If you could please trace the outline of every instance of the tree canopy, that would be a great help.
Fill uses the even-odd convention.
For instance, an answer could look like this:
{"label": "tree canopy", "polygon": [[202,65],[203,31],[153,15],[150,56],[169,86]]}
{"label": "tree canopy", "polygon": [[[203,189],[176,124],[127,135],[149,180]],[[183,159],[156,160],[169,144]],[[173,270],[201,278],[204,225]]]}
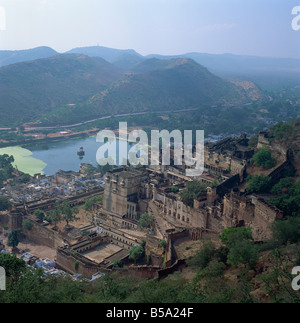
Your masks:
{"label": "tree canopy", "polygon": [[145,252],[144,248],[140,245],[139,245],[132,247],[129,251],[129,259],[135,260],[133,261],[135,262],[140,259],[144,257],[145,253]]}
{"label": "tree canopy", "polygon": [[0,211],[4,211],[10,208],[11,204],[8,199],[8,198],[4,196],[0,196]]}
{"label": "tree canopy", "polygon": [[154,220],[153,216],[146,212],[142,214],[139,219],[138,224],[141,229],[143,229],[150,228]]}
{"label": "tree canopy", "polygon": [[272,181],[270,177],[259,175],[250,175],[246,177],[246,182],[248,182],[246,187],[246,191],[248,194],[257,193],[268,192],[271,187],[272,183],[270,182]]}
{"label": "tree canopy", "polygon": [[276,158],[272,156],[270,149],[266,146],[264,146],[258,149],[258,150],[251,159],[250,162],[255,165],[264,169],[268,169],[274,167],[276,164]]}
{"label": "tree canopy", "polygon": [[186,188],[182,191],[181,191],[180,195],[183,202],[185,204],[189,206],[193,206],[193,201],[201,195],[204,194],[206,194],[207,185],[199,181],[195,180],[191,182],[189,182],[186,184]]}

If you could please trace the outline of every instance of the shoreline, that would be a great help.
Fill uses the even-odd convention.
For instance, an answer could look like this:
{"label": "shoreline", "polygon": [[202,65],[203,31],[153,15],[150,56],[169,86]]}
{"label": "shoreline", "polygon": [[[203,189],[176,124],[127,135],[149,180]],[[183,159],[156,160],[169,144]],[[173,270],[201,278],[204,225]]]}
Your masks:
{"label": "shoreline", "polygon": [[[0,142],[0,148],[4,148],[12,146],[12,147],[16,146],[20,146],[25,147],[32,144],[44,144],[48,143],[59,142],[71,139],[76,139],[95,136],[102,129],[90,129],[92,130],[87,130],[80,132],[66,134],[58,135],[54,137],[46,137],[33,139],[29,139],[27,140],[23,138],[22,140],[18,141],[16,141]],[[122,138],[117,135],[115,135],[115,139],[124,141],[124,138]],[[116,134],[118,131],[118,129],[114,129],[116,130],[111,130]],[[136,142],[131,142],[134,143]]]}

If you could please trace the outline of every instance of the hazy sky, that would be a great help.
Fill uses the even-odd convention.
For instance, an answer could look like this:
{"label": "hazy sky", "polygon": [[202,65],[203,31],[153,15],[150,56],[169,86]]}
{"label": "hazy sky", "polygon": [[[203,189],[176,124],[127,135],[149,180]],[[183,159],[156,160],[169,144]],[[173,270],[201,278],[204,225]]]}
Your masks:
{"label": "hazy sky", "polygon": [[296,31],[292,29],[292,20],[297,16],[292,14],[292,9],[296,6],[300,6],[300,0],[0,0],[0,50],[26,49],[41,46],[49,46],[62,53],[75,47],[100,45],[114,48],[125,49],[131,48],[144,55],[153,53],[160,54],[181,54],[189,52],[222,53],[244,54],[262,56],[289,57],[300,58],[300,30]]}

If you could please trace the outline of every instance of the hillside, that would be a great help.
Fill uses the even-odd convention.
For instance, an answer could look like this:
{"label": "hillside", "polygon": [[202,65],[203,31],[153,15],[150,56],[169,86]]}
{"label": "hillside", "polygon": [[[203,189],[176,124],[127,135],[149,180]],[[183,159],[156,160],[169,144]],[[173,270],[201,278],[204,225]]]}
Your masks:
{"label": "hillside", "polygon": [[221,77],[242,81],[246,80],[251,81],[268,90],[276,90],[300,85],[300,59],[268,57],[261,57],[245,55],[221,54],[193,53],[187,53],[182,55],[172,56],[166,56],[154,54],[146,56],[146,58],[150,58],[167,59],[181,57],[189,58],[206,67],[213,73]]}
{"label": "hillside", "polygon": [[115,83],[109,88],[94,95],[84,104],[80,104],[70,108],[67,113],[65,108],[58,109],[50,116],[43,120],[47,123],[54,124],[62,120],[70,122],[76,122],[109,115],[124,114],[142,112],[165,111],[174,111],[180,109],[198,108],[204,105],[222,104],[227,105],[236,105],[248,103],[252,101],[245,88],[224,80],[212,74],[205,68],[192,60],[179,58],[161,62],[155,61],[141,63],[140,68],[146,70],[146,72],[137,74],[131,74]]}
{"label": "hillside", "polygon": [[0,50],[0,67],[3,66],[17,63],[22,62],[30,61],[43,58],[47,58],[58,54],[56,51],[51,48],[44,46],[40,47],[34,48],[33,49],[23,50],[17,50],[13,51],[5,50]]}
{"label": "hillside", "polygon": [[0,68],[0,115],[1,125],[11,125],[33,120],[63,105],[83,102],[95,93],[104,89],[113,82],[117,80],[122,76],[122,72],[117,68],[104,60],[100,58],[92,58],[81,55],[64,54],[42,59],[5,66]]}

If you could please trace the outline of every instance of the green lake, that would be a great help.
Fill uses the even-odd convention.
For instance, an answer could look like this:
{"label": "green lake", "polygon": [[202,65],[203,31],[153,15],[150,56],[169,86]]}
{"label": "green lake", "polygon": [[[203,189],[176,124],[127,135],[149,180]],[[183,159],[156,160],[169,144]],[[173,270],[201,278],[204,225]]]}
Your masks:
{"label": "green lake", "polygon": [[[59,170],[70,171],[68,170],[79,171],[81,163],[88,163],[97,166],[97,162],[96,157],[97,151],[102,144],[96,141],[96,136],[90,136],[92,137],[80,138],[75,138],[54,142],[30,144],[23,147],[17,146],[0,148],[0,154],[4,154],[13,155],[15,160],[14,165],[21,171],[33,175],[39,173],[47,175],[53,175]],[[76,154],[80,147],[84,147],[85,155],[80,157]]]}
{"label": "green lake", "polygon": [[43,161],[39,159],[32,157],[32,153],[33,154],[30,150],[23,148],[19,146],[14,146],[10,147],[0,148],[0,154],[4,154],[13,155],[13,156],[15,160],[13,164],[17,169],[23,172],[28,174],[33,175],[37,173],[43,173],[44,168],[48,165]]}

